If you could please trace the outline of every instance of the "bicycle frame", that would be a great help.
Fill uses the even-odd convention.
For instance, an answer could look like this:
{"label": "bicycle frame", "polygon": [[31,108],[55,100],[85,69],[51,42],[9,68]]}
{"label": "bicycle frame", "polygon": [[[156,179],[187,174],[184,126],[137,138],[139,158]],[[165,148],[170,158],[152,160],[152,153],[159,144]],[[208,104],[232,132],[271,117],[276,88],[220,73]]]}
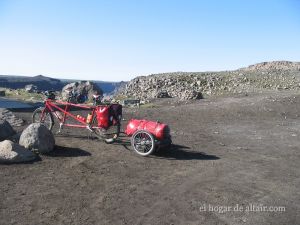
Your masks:
{"label": "bicycle frame", "polygon": [[[52,130],[54,124],[53,117],[55,116],[60,123],[58,133],[60,133],[63,126],[75,128],[83,128],[87,129],[101,140],[103,140],[107,143],[112,143],[119,137],[122,118],[122,105],[116,103],[114,104],[103,104],[94,102],[94,105],[78,104],[62,101],[55,100],[55,96],[54,95],[44,101],[44,108],[39,108],[34,111],[33,116],[33,122],[36,122],[36,116],[38,116],[38,122],[44,123],[45,116],[49,115],[51,124],[46,124],[48,129]],[[145,156],[149,155],[154,151],[156,147],[168,146],[172,144],[169,127],[165,124],[157,122],[145,120],[138,120],[132,119],[128,123],[124,134],[129,137],[131,136],[131,144],[136,152],[140,155]],[[78,109],[85,110],[90,112],[86,119],[83,117],[70,112],[72,106]],[[78,122],[78,124],[74,123],[66,123],[67,119],[72,119]],[[118,130],[112,129],[108,129],[113,126]],[[110,131],[114,130],[114,132]]]}
{"label": "bicycle frame", "polygon": [[[88,123],[79,119],[73,114],[69,112],[70,107],[75,107],[81,109],[87,109],[91,110],[92,118],[91,122],[92,120],[93,122],[96,115],[97,106],[90,106],[77,104],[69,103],[70,102],[57,101],[53,102],[52,100],[48,99],[46,100],[45,101],[45,107],[42,113],[42,117],[45,113],[45,112],[50,111],[58,120],[63,126],[78,128],[85,128],[89,127],[91,129],[104,128],[102,127],[97,125],[96,127],[93,123]],[[82,124],[79,124],[65,123],[67,119],[67,115]],[[57,110],[63,113],[62,117],[58,115],[56,110]],[[61,104],[65,106],[64,109],[58,106],[57,104]]]}

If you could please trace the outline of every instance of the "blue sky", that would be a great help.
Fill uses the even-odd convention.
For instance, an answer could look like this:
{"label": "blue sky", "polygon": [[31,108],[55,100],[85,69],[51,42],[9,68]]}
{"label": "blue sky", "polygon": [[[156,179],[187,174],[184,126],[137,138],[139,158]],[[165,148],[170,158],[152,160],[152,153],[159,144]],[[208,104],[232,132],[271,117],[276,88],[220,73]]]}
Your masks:
{"label": "blue sky", "polygon": [[235,69],[259,62],[266,61],[281,60],[300,61],[300,1],[294,0],[231,0],[223,1],[209,0],[205,1],[197,0],[105,0],[0,0],[0,74],[17,74],[30,76],[41,74],[53,77],[113,81],[129,80],[139,75],[147,75],[152,73],[182,71],[214,71]]}

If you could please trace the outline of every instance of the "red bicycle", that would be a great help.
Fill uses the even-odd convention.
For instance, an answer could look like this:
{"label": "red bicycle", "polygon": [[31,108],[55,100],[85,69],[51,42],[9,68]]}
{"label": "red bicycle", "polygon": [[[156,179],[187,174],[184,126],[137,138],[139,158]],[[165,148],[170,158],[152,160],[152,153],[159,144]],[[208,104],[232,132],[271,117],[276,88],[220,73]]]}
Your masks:
{"label": "red bicycle", "polygon": [[[112,143],[119,136],[122,116],[122,105],[118,104],[101,104],[101,95],[93,95],[93,101],[94,101],[93,105],[81,104],[72,103],[76,97],[71,91],[68,101],[63,101],[55,100],[55,96],[53,92],[45,92],[46,98],[44,102],[45,107],[38,108],[34,111],[32,116],[33,122],[38,122],[42,123],[51,131],[55,123],[54,118],[55,117],[59,124],[59,128],[58,132],[59,134],[64,127],[81,128],[85,128],[96,135],[99,139],[104,140],[108,143]],[[88,111],[87,117],[85,117],[71,113],[72,109],[78,109]],[[72,123],[69,119],[73,119]]]}
{"label": "red bicycle", "polygon": [[[43,123],[49,130],[52,130],[54,123],[54,116],[59,123],[59,133],[64,126],[75,128],[84,128],[95,134],[99,139],[103,140],[107,143],[112,143],[119,137],[122,117],[122,105],[118,104],[105,104],[101,103],[101,96],[97,95],[93,95],[93,104],[92,106],[85,104],[77,104],[73,102],[75,98],[78,103],[78,97],[71,93],[67,102],[55,100],[55,96],[53,92],[46,92],[46,99],[44,102],[45,106],[35,110],[33,114],[33,122]],[[158,148],[165,146],[170,146],[172,143],[169,126],[163,123],[145,120],[141,120],[131,119],[127,125],[124,133],[131,138],[131,144],[135,152],[142,156],[146,156],[151,154]],[[73,108],[77,108],[90,112],[84,117],[70,112]],[[73,118],[73,123],[68,122]]]}

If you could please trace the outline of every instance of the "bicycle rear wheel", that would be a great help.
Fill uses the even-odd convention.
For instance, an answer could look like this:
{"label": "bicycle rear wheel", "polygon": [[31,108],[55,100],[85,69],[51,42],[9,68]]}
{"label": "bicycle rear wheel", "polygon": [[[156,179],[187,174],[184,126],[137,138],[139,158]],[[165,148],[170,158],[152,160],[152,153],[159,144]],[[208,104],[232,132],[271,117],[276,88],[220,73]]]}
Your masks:
{"label": "bicycle rear wheel", "polygon": [[50,130],[52,130],[54,123],[53,117],[51,113],[47,110],[43,110],[46,108],[42,107],[41,108],[37,108],[33,113],[32,118],[32,122],[35,123],[40,123],[44,125]]}

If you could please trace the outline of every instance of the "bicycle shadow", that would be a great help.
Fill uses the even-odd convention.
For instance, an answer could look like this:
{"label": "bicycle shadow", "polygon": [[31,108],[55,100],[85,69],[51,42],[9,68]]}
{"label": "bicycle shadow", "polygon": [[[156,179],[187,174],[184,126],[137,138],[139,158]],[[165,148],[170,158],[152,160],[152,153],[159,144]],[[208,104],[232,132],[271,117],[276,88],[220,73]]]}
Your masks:
{"label": "bicycle shadow", "polygon": [[220,159],[218,156],[214,155],[207,154],[204,152],[202,152],[187,150],[191,148],[189,147],[181,145],[173,144],[170,147],[157,150],[152,157],[164,159],[175,160],[216,160]]}
{"label": "bicycle shadow", "polygon": [[[174,160],[217,160],[221,158],[215,155],[206,154],[205,152],[200,152],[188,149],[191,148],[183,145],[173,144],[171,146],[156,150],[153,155],[147,156],[151,158]],[[90,156],[91,154],[83,150],[77,148],[73,148],[57,146],[51,154],[49,152],[50,156],[59,157],[69,157]],[[127,151],[132,151],[130,139],[125,136],[120,136],[115,142],[110,145],[116,145],[123,146]],[[86,136],[74,135],[68,135],[68,137],[72,138],[87,139]],[[89,139],[92,140],[99,140],[95,137]]]}
{"label": "bicycle shadow", "polygon": [[93,155],[91,153],[81,149],[77,148],[61,146],[57,146],[57,144],[51,152],[44,154],[51,157],[78,157],[89,156]]}
{"label": "bicycle shadow", "polygon": [[1,165],[15,165],[28,164],[32,164],[42,161],[41,157],[37,154],[36,154],[35,158],[33,160],[29,161],[13,162],[1,162],[0,166]]}
{"label": "bicycle shadow", "polygon": [[98,140],[98,138],[87,134],[81,134],[65,133],[55,133],[54,136],[60,138],[72,138],[84,140]]}
{"label": "bicycle shadow", "polygon": [[[203,152],[200,152],[187,150],[191,148],[186,146],[181,145],[173,144],[169,147],[161,148],[162,149],[158,149],[153,153],[154,154],[147,157],[162,159],[177,160],[216,160],[220,159],[218,156],[214,155],[210,155]],[[127,150],[132,150],[130,140],[126,139],[120,139],[116,141],[113,145],[121,145]]]}
{"label": "bicycle shadow", "polygon": [[126,150],[131,150],[130,148],[131,144],[130,139],[126,138],[126,136],[121,136],[117,139],[116,139],[114,143],[111,144],[114,145],[119,145],[123,146]]}

